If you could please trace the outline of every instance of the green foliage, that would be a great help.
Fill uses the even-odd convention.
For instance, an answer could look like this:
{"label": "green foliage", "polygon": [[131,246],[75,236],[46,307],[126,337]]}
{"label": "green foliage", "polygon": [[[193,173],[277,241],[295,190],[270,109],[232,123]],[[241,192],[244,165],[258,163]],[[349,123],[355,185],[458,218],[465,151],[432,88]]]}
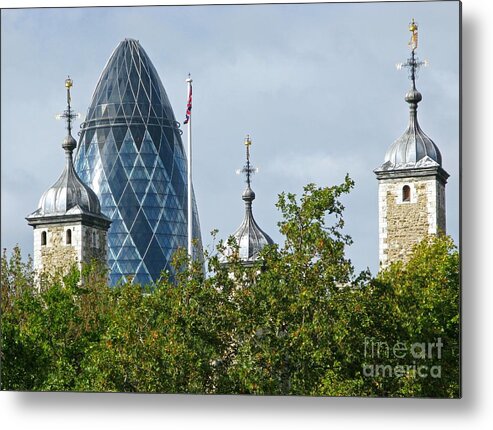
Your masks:
{"label": "green foliage", "polygon": [[[127,283],[109,288],[105,268],[93,263],[79,271],[74,267],[68,275],[45,276],[35,282],[31,262],[22,263],[19,249],[15,248],[9,260],[4,250],[1,265],[2,389],[198,393],[288,394],[350,396],[412,396],[459,397],[459,255],[449,237],[429,237],[418,245],[407,265],[397,262],[373,278],[366,271],[356,276],[350,261],[345,256],[345,249],[352,241],[344,232],[342,196],[350,191],[354,183],[347,177],[340,186],[318,188],[312,184],[306,186],[302,195],[280,194],[277,206],[281,213],[280,230],[285,239],[283,244],[265,247],[257,263],[245,267],[233,251],[226,265],[219,257],[226,244],[220,241],[214,252],[206,252],[203,262],[190,262],[184,250],[176,252],[173,264],[179,270],[173,280],[164,275],[155,285],[143,286]],[[415,363],[441,367],[441,378],[415,376],[411,370],[401,375],[366,375],[367,365],[384,364],[393,368]],[[442,355],[423,359],[396,356],[391,348],[397,343],[408,346],[421,342],[438,342],[443,342]],[[377,356],[370,348],[385,343],[389,348]],[[227,245],[238,248],[231,237]]]}
{"label": "green foliage", "polygon": [[[411,258],[407,264],[396,262],[359,288],[343,288],[331,303],[330,312],[338,322],[334,327],[333,337],[338,340],[337,364],[339,370],[334,374],[331,368],[321,391],[330,395],[341,394],[337,381],[349,388],[345,395],[436,397],[456,397],[460,396],[459,299],[460,292],[459,275],[459,254],[451,239],[445,236],[427,237],[416,246]],[[412,352],[413,345],[417,356],[421,351],[421,343],[425,346],[426,357],[416,358]],[[398,375],[399,369],[411,366],[403,375]],[[434,377],[430,374],[440,368],[440,377]],[[418,375],[419,366],[423,366],[424,377]],[[438,358],[438,343],[442,343],[441,354]],[[384,372],[376,367],[385,366]]]}

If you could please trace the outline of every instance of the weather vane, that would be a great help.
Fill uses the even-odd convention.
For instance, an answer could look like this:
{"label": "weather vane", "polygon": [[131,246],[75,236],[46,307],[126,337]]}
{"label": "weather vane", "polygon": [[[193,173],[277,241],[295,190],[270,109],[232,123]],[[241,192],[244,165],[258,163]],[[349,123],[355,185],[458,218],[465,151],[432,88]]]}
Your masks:
{"label": "weather vane", "polygon": [[67,125],[68,135],[71,135],[72,125],[72,120],[80,117],[80,114],[74,113],[71,107],[71,95],[70,91],[73,84],[72,80],[69,75],[65,81],[65,86],[67,90],[67,109],[63,113],[56,116],[57,119],[66,119]]}
{"label": "weather vane", "polygon": [[415,82],[417,78],[417,74],[420,67],[428,65],[428,61],[420,61],[415,54],[415,52],[418,46],[418,25],[413,18],[409,25],[409,30],[411,33],[411,38],[408,44],[411,49],[411,57],[407,59],[406,63],[398,63],[396,66],[398,70],[402,69],[404,67],[409,69],[409,77],[412,81],[414,90],[415,88]]}
{"label": "weather vane", "polygon": [[250,185],[251,175],[259,171],[258,170],[258,169],[251,166],[250,159],[250,147],[252,143],[252,141],[250,137],[250,135],[247,135],[244,141],[244,142],[246,149],[246,163],[242,169],[238,169],[236,172],[237,174],[241,174],[241,173],[245,174],[248,187],[250,187]]}
{"label": "weather vane", "polygon": [[409,43],[409,47],[410,46],[412,51],[416,50],[418,46],[418,26],[414,19],[414,17],[409,25],[409,30],[411,33],[411,39]]}

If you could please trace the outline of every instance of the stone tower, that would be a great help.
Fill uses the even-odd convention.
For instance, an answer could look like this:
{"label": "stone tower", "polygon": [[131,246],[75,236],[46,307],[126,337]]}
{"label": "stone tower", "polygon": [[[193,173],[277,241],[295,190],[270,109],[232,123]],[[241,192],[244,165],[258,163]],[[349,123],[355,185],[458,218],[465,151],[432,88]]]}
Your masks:
{"label": "stone tower", "polygon": [[415,54],[418,41],[418,26],[413,20],[410,24],[411,38],[411,56],[403,66],[409,69],[412,86],[405,96],[405,100],[409,105],[409,123],[403,134],[390,147],[386,153],[384,163],[374,171],[379,184],[378,198],[379,204],[379,259],[381,269],[398,260],[406,261],[414,246],[426,236],[446,231],[445,186],[449,175],[442,167],[442,159],[439,149],[434,143],[421,129],[418,123],[417,114],[418,103],[422,100],[422,95],[416,88],[416,72],[424,63],[418,60]]}
{"label": "stone tower", "polygon": [[65,167],[61,175],[54,185],[45,192],[40,199],[38,209],[27,217],[28,224],[34,227],[34,267],[37,273],[60,271],[64,274],[75,262],[80,269],[82,262],[88,262],[93,259],[97,259],[106,263],[107,257],[107,233],[111,220],[102,214],[99,201],[95,193],[81,181],[74,169],[72,155],[77,145],[71,134],[72,119],[76,116],[73,112],[70,105],[70,91],[73,81],[69,78],[64,82],[67,89],[67,108],[61,117],[66,119],[68,133],[62,144],[66,157]]}
{"label": "stone tower", "polygon": [[[245,213],[243,221],[236,231],[232,234],[238,246],[239,258],[244,265],[248,266],[253,264],[259,258],[259,253],[266,245],[270,245],[274,243],[270,236],[260,228],[254,218],[252,208],[252,204],[255,197],[255,193],[251,188],[251,175],[257,170],[250,164],[250,147],[252,143],[249,135],[244,141],[246,149],[246,165],[237,173],[245,173],[247,186],[242,195],[245,205]],[[228,256],[232,254],[234,250],[227,246],[221,260],[225,264]]]}

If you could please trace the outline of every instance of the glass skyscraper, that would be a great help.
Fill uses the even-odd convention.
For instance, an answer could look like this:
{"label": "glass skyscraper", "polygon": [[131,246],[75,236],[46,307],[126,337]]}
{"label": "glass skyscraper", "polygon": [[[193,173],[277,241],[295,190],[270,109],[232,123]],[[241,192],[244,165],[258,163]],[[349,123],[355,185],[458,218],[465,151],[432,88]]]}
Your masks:
{"label": "glass skyscraper", "polygon": [[[108,262],[110,270],[110,280],[113,285],[123,277],[134,276],[134,282],[147,283],[158,280],[162,269],[171,270],[171,257],[178,247],[187,247],[187,186],[186,157],[179,128],[163,85],[154,66],[138,41],[125,38],[113,52],[99,79],[85,120],[81,126],[80,141],[75,163],[77,172],[83,181],[91,187],[100,199],[102,212],[113,220],[108,235]],[[199,242],[196,252],[197,256],[202,252],[199,220],[194,197],[193,202],[193,222],[194,236]]]}

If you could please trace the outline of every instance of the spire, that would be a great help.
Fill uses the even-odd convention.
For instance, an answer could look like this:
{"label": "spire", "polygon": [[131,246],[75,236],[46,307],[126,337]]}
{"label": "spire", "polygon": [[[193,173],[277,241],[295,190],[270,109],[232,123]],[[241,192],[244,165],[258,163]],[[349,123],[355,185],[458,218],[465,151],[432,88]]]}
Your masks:
{"label": "spire", "polygon": [[429,137],[423,131],[418,124],[417,111],[418,103],[422,100],[422,96],[416,87],[416,81],[418,76],[418,72],[421,66],[427,65],[427,61],[420,61],[416,55],[416,51],[418,47],[418,25],[413,18],[409,25],[409,30],[412,34],[408,44],[411,50],[411,56],[403,63],[397,65],[398,70],[404,67],[409,70],[409,77],[411,81],[411,87],[407,92],[405,96],[405,100],[409,105],[409,120],[408,125],[402,136],[397,139],[388,150],[385,156],[384,164],[377,169],[377,171],[419,167],[423,167],[431,165],[441,165],[441,155],[439,149]]}
{"label": "spire", "polygon": [[411,59],[408,59],[408,62],[410,70],[410,76],[412,83],[413,89],[415,89],[416,72],[423,63],[418,63],[415,57],[415,52],[418,46],[418,26],[415,22],[414,17],[409,25],[409,30],[411,33],[411,39],[409,45],[411,48]]}
{"label": "spire", "polygon": [[246,149],[246,162],[244,166],[238,173],[242,173],[245,174],[247,186],[243,194],[243,200],[251,203],[255,198],[255,194],[251,188],[251,176],[258,171],[258,170],[251,165],[250,160],[250,148],[252,141],[249,134],[247,135],[244,142]]}
{"label": "spire", "polygon": [[[244,141],[246,149],[246,162],[243,168],[237,171],[238,174],[241,173],[245,174],[247,186],[242,195],[242,198],[245,202],[245,215],[242,223],[233,235],[237,242],[239,247],[239,255],[241,260],[245,263],[250,263],[256,260],[261,249],[268,244],[273,244],[273,240],[259,227],[254,218],[252,208],[252,203],[255,198],[255,194],[251,187],[251,178],[252,174],[256,173],[257,169],[252,166],[250,160],[250,148],[252,141],[248,134]],[[230,249],[226,251],[226,255],[232,252]]]}
{"label": "spire", "polygon": [[411,33],[411,38],[408,44],[411,49],[411,57],[407,59],[405,63],[400,63],[396,66],[399,70],[404,67],[409,69],[409,77],[412,83],[411,89],[406,94],[405,99],[410,105],[411,113],[416,113],[417,105],[422,99],[422,95],[416,88],[416,81],[420,67],[423,66],[427,66],[427,62],[419,60],[415,52],[418,46],[418,25],[413,18],[409,25],[409,30]]}
{"label": "spire", "polygon": [[69,75],[65,81],[65,85],[67,93],[67,109],[60,115],[56,117],[59,119],[65,119],[67,124],[67,135],[63,142],[62,146],[65,150],[67,156],[72,160],[72,153],[76,146],[76,142],[71,133],[72,129],[72,120],[79,116],[75,113],[74,113],[71,107],[71,89],[73,85],[72,80]]}
{"label": "spire", "polygon": [[73,85],[73,81],[68,77],[65,81],[65,86],[67,90],[67,108],[62,114],[57,115],[57,119],[66,119],[68,133],[63,142],[61,147],[65,150],[66,158],[66,162],[65,167],[61,175],[54,185],[43,194],[40,200],[37,210],[28,217],[29,222],[45,217],[83,214],[102,219],[104,224],[109,224],[109,220],[101,212],[99,199],[91,188],[84,184],[75,171],[73,163],[72,154],[77,145],[76,141],[71,134],[72,126],[72,120],[78,117],[71,108],[71,97],[70,90]]}

